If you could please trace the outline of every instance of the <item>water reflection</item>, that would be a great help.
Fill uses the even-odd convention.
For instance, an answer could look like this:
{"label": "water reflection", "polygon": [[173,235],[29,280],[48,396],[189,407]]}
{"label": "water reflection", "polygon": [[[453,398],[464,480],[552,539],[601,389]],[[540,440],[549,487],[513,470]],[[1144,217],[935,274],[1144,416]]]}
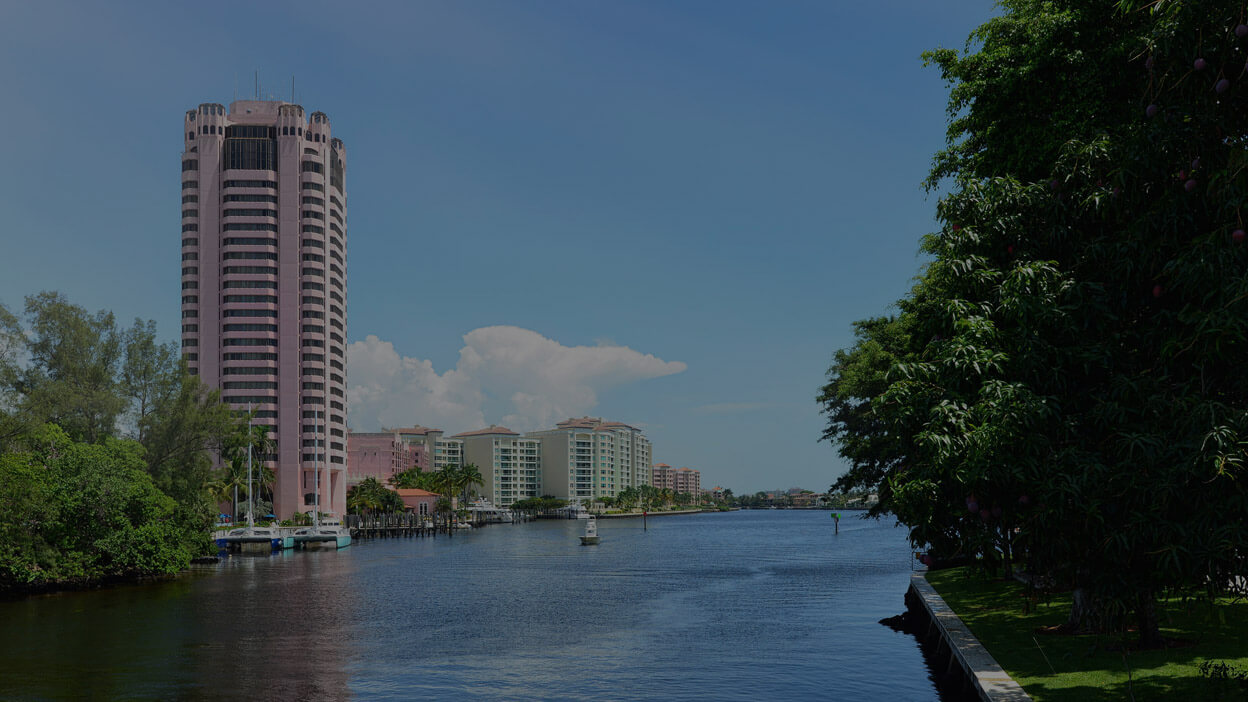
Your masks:
{"label": "water reflection", "polygon": [[773,511],[652,518],[645,532],[639,520],[602,520],[600,546],[580,546],[576,521],[497,526],[448,538],[364,541],[338,552],[288,552],[270,557],[240,557],[171,582],[0,603],[0,699],[58,699],[89,695],[133,699],[418,699],[758,699],[759,695],[822,698],[938,700],[915,638],[879,625],[878,620],[900,612],[910,572],[910,552],[902,532],[885,523],[844,519],[836,536],[826,513]]}
{"label": "water reflection", "polygon": [[0,699],[212,699],[248,697],[258,699],[341,699],[349,697],[345,644],[354,603],[349,586],[352,560],[337,553],[286,554],[269,557],[233,557],[217,569],[197,570],[176,581],[45,596],[0,604]]}

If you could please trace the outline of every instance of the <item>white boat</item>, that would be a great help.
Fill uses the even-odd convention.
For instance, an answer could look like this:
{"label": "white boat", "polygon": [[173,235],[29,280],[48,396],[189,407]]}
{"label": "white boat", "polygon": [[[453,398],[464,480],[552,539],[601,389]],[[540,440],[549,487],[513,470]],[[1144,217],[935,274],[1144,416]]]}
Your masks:
{"label": "white boat", "polygon": [[512,521],[512,516],[510,510],[496,507],[486,498],[478,498],[471,503],[468,509],[472,516],[472,521],[480,523],[493,522],[500,522],[504,523]]}
{"label": "white boat", "polygon": [[319,411],[314,411],[314,432],[317,436],[314,446],[314,489],[313,522],[312,526],[296,530],[293,538],[296,545],[306,549],[338,549],[350,545],[352,540],[349,528],[343,525],[339,519],[329,514],[323,524],[320,519],[320,500],[319,449],[320,444],[319,429]]}
{"label": "white boat", "polygon": [[[248,491],[247,526],[231,530],[223,537],[216,539],[217,547],[244,553],[268,553],[275,550],[293,547],[294,541],[291,536],[283,534],[278,528],[255,525],[252,480],[252,454],[249,440],[247,459],[248,473],[247,493]],[[248,429],[250,438],[251,424],[249,419]]]}
{"label": "white boat", "polygon": [[589,512],[586,507],[582,504],[576,504],[575,517],[577,519],[588,519],[592,518]]}
{"label": "white boat", "polygon": [[319,523],[313,526],[295,530],[293,538],[295,544],[305,549],[335,549],[342,548],[351,544],[350,530],[334,518],[330,517],[323,523]]}
{"label": "white boat", "polygon": [[217,539],[217,545],[228,550],[238,551],[244,553],[267,553],[285,548],[291,548],[294,544],[292,537],[281,534],[279,530],[274,528],[251,525],[229,531],[225,536]]}
{"label": "white boat", "polygon": [[580,536],[581,545],[597,545],[599,542],[599,537],[597,531],[596,519],[590,515],[587,520],[585,526],[584,534]]}

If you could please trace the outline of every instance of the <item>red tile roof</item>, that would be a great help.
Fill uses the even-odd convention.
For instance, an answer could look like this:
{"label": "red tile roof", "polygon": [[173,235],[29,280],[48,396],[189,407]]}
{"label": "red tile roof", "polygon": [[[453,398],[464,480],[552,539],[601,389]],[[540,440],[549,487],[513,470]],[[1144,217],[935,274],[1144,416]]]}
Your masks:
{"label": "red tile roof", "polygon": [[606,422],[599,425],[599,428],[624,428],[634,430],[638,428],[621,422]]}
{"label": "red tile roof", "polygon": [[476,436],[501,435],[507,435],[518,436],[518,433],[501,426],[492,425],[486,428],[454,435],[450,438],[456,438]]}
{"label": "red tile roof", "polygon": [[442,431],[437,429],[417,425],[410,428],[404,428],[386,429],[386,431],[403,434],[425,435],[433,431]]}
{"label": "red tile roof", "polygon": [[401,497],[412,497],[439,496],[439,494],[420,489],[409,489],[401,488],[396,490],[396,493]]}

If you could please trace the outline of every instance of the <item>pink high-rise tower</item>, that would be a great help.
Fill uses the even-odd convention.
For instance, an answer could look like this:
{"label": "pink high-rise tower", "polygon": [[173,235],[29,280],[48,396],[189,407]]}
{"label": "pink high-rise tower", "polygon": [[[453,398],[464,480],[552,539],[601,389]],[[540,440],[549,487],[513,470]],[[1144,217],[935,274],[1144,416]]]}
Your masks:
{"label": "pink high-rise tower", "polygon": [[320,511],[345,513],[346,419],[346,233],[345,146],[331,137],[329,119],[320,111],[306,116],[301,106],[282,102],[243,100],[229,105],[203,104],[185,114],[182,166],[182,350],[190,368],[236,409],[256,408],[258,421],[270,425],[277,452],[262,458],[276,473],[273,510],[281,519],[312,508],[315,493],[314,466],[321,467]]}

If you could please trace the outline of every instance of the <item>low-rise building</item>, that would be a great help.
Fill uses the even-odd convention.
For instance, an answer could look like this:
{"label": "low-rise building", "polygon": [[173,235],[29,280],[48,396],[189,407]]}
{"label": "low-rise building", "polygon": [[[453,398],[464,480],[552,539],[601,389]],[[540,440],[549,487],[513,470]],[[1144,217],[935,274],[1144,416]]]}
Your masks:
{"label": "low-rise building", "polygon": [[444,438],[442,430],[417,425],[413,427],[390,430],[397,433],[406,443],[422,446],[430,459],[424,470],[436,470],[449,465],[463,465],[464,461],[462,440],[452,437]]}
{"label": "low-rise building", "polygon": [[436,512],[436,501],[440,496],[435,493],[420,489],[399,488],[395,491],[403,501],[406,509],[415,514],[430,516]]}
{"label": "low-rise building", "polygon": [[428,464],[428,458],[423,446],[406,443],[397,433],[391,431],[375,432],[363,432],[347,431],[347,481],[348,487],[355,485],[369,477],[374,478],[386,485],[394,474],[415,468],[424,469]]}

